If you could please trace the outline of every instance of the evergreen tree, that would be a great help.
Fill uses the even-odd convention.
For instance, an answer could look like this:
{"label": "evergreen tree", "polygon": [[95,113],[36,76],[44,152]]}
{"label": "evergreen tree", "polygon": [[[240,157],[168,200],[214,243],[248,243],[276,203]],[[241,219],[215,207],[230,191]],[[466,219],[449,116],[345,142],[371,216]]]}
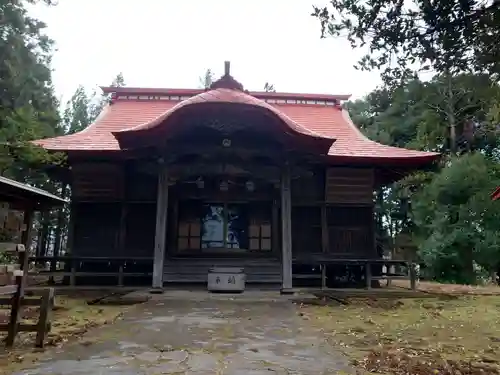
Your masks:
{"label": "evergreen tree", "polygon": [[[72,134],[83,130],[93,123],[104,107],[109,101],[109,96],[105,94],[99,95],[95,92],[88,94],[84,87],[80,85],[67,103],[62,115],[62,122],[63,128],[66,134]],[[113,80],[110,86],[113,87],[121,87],[125,85],[123,74],[119,73]]]}
{"label": "evergreen tree", "polygon": [[439,168],[433,171],[415,173],[406,177],[397,184],[380,189],[376,194],[376,221],[379,228],[379,236],[390,251],[400,233],[410,234],[419,250],[420,260],[424,262],[432,277],[441,280],[476,283],[481,275],[494,273],[500,267],[500,254],[497,250],[499,228],[498,207],[490,203],[490,193],[500,183],[497,166],[499,151],[498,136],[500,89],[488,76],[463,74],[452,77],[442,74],[426,82],[416,79],[408,82],[402,87],[378,89],[363,99],[345,103],[354,121],[369,138],[389,145],[442,152],[443,156]]}
{"label": "evergreen tree", "polygon": [[0,30],[0,114],[0,174],[23,181],[36,180],[41,183],[45,180],[39,176],[35,178],[37,174],[34,167],[50,160],[48,153],[30,143],[31,140],[61,134],[57,109],[58,105],[51,80],[50,61],[52,49],[52,42],[44,33],[45,25],[40,21],[28,16],[26,8],[28,1],[8,0],[0,0],[0,12],[2,26]]}
{"label": "evergreen tree", "polygon": [[215,79],[214,80],[214,75],[211,69],[207,69],[204,74],[203,76],[199,77],[199,80],[200,88],[208,89],[211,86]]}
{"label": "evergreen tree", "polygon": [[276,92],[276,90],[274,86],[274,85],[267,82],[266,82],[264,86],[264,91],[267,92]]}
{"label": "evergreen tree", "polygon": [[368,47],[369,51],[359,62],[358,67],[365,70],[381,69],[386,82],[399,82],[414,75],[416,71],[429,70],[442,74],[453,75],[460,73],[485,73],[497,81],[500,77],[500,1],[462,0],[411,1],[375,0],[367,2],[360,0],[330,0],[330,7],[315,7],[312,15],[318,18],[321,24],[322,36],[346,36],[353,48]]}

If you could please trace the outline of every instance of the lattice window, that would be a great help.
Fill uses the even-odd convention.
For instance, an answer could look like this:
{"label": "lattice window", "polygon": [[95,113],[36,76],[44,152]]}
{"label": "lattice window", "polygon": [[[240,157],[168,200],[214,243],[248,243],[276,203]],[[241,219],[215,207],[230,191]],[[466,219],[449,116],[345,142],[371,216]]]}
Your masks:
{"label": "lattice window", "polygon": [[177,233],[177,249],[180,251],[192,249],[201,249],[201,237],[200,208],[200,203],[195,201],[183,202],[179,206],[179,221]]}
{"label": "lattice window", "polygon": [[271,207],[269,203],[260,205],[256,203],[251,205],[236,203],[207,203],[199,201],[183,201],[179,207],[179,222],[177,232],[177,247],[178,251],[193,250],[208,251],[212,250],[233,251],[272,251]]}
{"label": "lattice window", "polygon": [[183,222],[179,224],[178,233],[178,250],[199,249],[201,245],[201,227],[199,222]]}
{"label": "lattice window", "polygon": [[249,236],[249,251],[262,251],[264,252],[272,250],[272,229],[271,225],[272,217],[272,206],[268,203],[252,203],[250,210],[250,217],[248,230]]}
{"label": "lattice window", "polygon": [[249,225],[249,250],[254,251],[272,251],[271,232],[271,225],[267,223],[263,224],[254,223]]}

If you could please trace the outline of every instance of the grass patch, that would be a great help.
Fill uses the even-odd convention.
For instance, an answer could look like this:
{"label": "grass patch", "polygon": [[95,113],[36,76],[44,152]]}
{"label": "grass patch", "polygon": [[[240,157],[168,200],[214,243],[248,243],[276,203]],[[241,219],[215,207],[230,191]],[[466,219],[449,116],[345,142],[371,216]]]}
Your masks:
{"label": "grass patch", "polygon": [[91,304],[87,303],[95,298],[96,294],[90,294],[83,295],[66,295],[56,296],[52,322],[52,328],[49,336],[48,345],[57,345],[66,341],[73,336],[82,334],[91,328],[111,323],[122,314],[124,310],[123,306]]}
{"label": "grass patch", "polygon": [[359,366],[370,372],[404,374],[500,374],[500,296],[465,296],[449,299],[405,299],[401,300],[381,299],[349,299],[347,305],[331,304],[324,306],[302,306],[301,312],[316,326],[320,328],[335,347],[341,348]]}
{"label": "grass patch", "polygon": [[[471,285],[451,284],[446,284],[429,281],[421,281],[417,283],[417,290],[428,293],[437,294],[462,295],[500,295],[500,286],[492,284],[488,285],[479,285],[475,286]],[[392,280],[392,286],[407,289],[411,288],[409,281],[403,280]]]}
{"label": "grass patch", "polygon": [[[56,293],[54,308],[52,314],[52,327],[46,343],[46,348],[62,345],[72,338],[80,337],[91,328],[112,323],[129,307],[122,304],[92,304],[88,302],[99,300],[106,302],[114,298],[103,298],[106,293],[98,292]],[[37,362],[43,350],[33,349],[35,333],[19,333],[16,339],[14,349],[6,351],[0,343],[0,367],[4,373],[12,372],[22,367],[27,363]],[[38,318],[38,308],[23,308],[23,321],[35,323]],[[0,309],[0,316],[8,319],[9,309]],[[0,340],[5,339],[6,333],[0,333]]]}

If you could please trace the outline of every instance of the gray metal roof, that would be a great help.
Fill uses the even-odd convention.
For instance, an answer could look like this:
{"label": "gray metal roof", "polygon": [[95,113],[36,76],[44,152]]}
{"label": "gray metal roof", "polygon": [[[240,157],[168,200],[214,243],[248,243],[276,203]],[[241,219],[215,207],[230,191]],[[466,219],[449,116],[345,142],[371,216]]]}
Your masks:
{"label": "gray metal roof", "polygon": [[1,176],[0,177],[0,197],[7,196],[5,197],[10,197],[14,200],[18,200],[31,201],[38,204],[48,204],[56,206],[66,203],[68,201],[44,190]]}

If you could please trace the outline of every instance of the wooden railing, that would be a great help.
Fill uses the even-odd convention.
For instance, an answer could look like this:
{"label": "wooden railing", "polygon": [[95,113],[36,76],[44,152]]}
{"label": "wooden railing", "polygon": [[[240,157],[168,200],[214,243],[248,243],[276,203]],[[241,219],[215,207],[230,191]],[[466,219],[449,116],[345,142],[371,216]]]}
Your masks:
{"label": "wooden railing", "polygon": [[[0,331],[7,332],[7,336],[5,342],[6,347],[12,347],[18,332],[36,332],[35,346],[39,347],[43,347],[47,335],[50,330],[50,313],[52,309],[54,298],[54,288],[49,288],[43,291],[41,298],[26,298],[24,294],[27,281],[28,257],[24,245],[11,243],[0,243],[0,252],[9,254],[16,257],[16,264],[6,266],[13,268],[12,272],[15,284],[0,286],[0,305],[10,307],[10,315],[9,322],[5,324],[0,324]],[[39,306],[39,318],[37,323],[33,324],[20,323],[22,316],[22,306]],[[8,270],[5,273],[5,279],[9,279]]]}
{"label": "wooden railing", "polygon": [[[9,347],[13,345],[14,339],[18,332],[36,332],[35,346],[42,349],[45,343],[45,339],[51,328],[50,317],[54,304],[55,293],[54,288],[47,288],[41,291],[37,291],[36,293],[41,293],[41,296],[16,298],[0,298],[0,305],[7,306],[11,306],[11,319],[8,324],[0,324],[0,331],[6,332],[7,330],[8,334],[6,341],[6,346]],[[20,322],[20,313],[23,306],[35,306],[39,307],[38,316],[38,321],[35,323],[24,323]],[[18,314],[12,312],[13,307],[16,307]]]}
{"label": "wooden railing", "polygon": [[[320,267],[321,271],[322,287],[326,286],[326,267],[331,265],[354,266],[361,266],[364,268],[365,276],[365,285],[366,289],[372,289],[372,281],[379,280],[410,280],[410,289],[416,290],[417,279],[416,264],[412,262],[403,260],[371,259],[339,259],[321,254],[305,256],[294,258],[292,263],[296,264],[316,266]],[[408,271],[405,273],[391,273],[392,266],[402,266]],[[373,266],[378,266],[382,269],[384,265],[386,270],[378,275],[373,275]]]}
{"label": "wooden railing", "polygon": [[[42,262],[51,263],[55,261],[60,265],[59,269],[45,270],[38,270],[29,274],[40,276],[55,277],[69,277],[69,286],[77,286],[77,277],[116,277],[116,286],[124,286],[126,277],[152,277],[152,271],[153,257],[80,257],[62,256],[60,257],[38,257],[30,258],[30,262]],[[352,259],[332,258],[331,255],[314,254],[293,258],[293,265],[299,265],[318,266],[321,270],[321,275],[307,275],[293,274],[293,279],[308,278],[322,279],[322,286],[326,287],[326,270],[328,266],[336,265],[349,266],[362,266],[364,270],[365,288],[371,289],[373,280],[409,280],[411,289],[416,290],[417,275],[414,263],[402,260],[370,259]],[[139,265],[148,265],[148,272],[138,272],[127,268]],[[87,264],[87,268],[91,268],[90,263],[94,266],[102,265],[105,270],[81,270],[81,266]],[[408,272],[400,273],[391,273],[392,266],[401,266]],[[385,272],[372,272],[375,265],[381,269],[385,266]]]}
{"label": "wooden railing", "polygon": [[[17,256],[17,269],[13,269],[14,284],[2,286],[0,288],[0,296],[11,296],[10,313],[9,323],[7,325],[6,329],[8,333],[5,342],[7,347],[13,346],[18,330],[18,321],[20,317],[21,301],[24,295],[25,279],[25,269],[27,269],[27,264],[28,260],[24,245],[12,243],[0,243],[0,253]],[[8,277],[7,271],[5,276]]]}
{"label": "wooden railing", "polygon": [[[40,263],[49,262],[55,262],[59,264],[59,269],[45,270],[30,271],[30,275],[54,277],[69,277],[69,285],[74,287],[77,283],[77,277],[116,277],[116,286],[124,286],[124,278],[130,277],[152,276],[152,272],[127,271],[127,265],[138,265],[151,264],[152,271],[153,257],[77,257],[67,256],[53,257],[49,256],[47,257],[34,257],[30,258],[30,262]],[[91,263],[103,265],[106,271],[80,271],[80,267],[86,263]]]}

